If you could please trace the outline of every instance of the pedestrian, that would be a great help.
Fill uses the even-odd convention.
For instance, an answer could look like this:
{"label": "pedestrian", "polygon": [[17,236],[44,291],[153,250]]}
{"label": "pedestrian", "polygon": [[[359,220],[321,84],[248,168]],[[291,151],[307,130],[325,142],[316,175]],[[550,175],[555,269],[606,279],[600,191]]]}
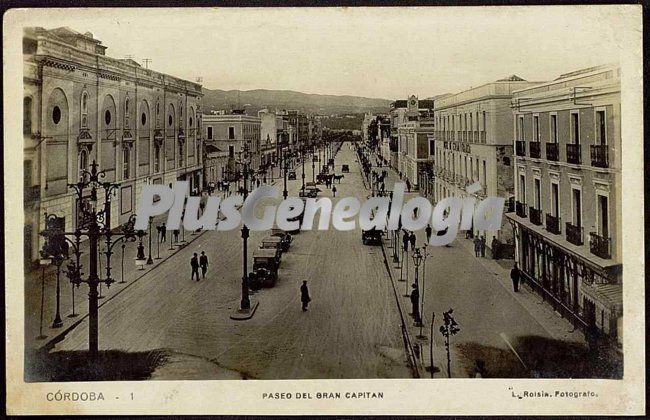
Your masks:
{"label": "pedestrian", "polygon": [[311,300],[307,284],[307,281],[303,281],[303,283],[300,288],[301,295],[302,311],[307,311],[307,309],[308,305]]}
{"label": "pedestrian", "polygon": [[431,224],[427,224],[427,226],[425,230],[426,234],[427,242],[428,244],[430,241],[430,240],[432,233],[432,229],[430,225]]}
{"label": "pedestrian", "polygon": [[409,237],[409,241],[411,245],[411,250],[414,251],[415,251],[416,245],[416,236],[414,232],[411,232]]}
{"label": "pedestrian", "polygon": [[202,276],[203,280],[204,279],[207,272],[208,266],[208,257],[206,256],[204,251],[201,251],[201,255],[199,259],[199,263],[201,268]]}
{"label": "pedestrian", "polygon": [[166,224],[164,223],[162,223],[161,234],[161,238],[160,242],[166,242]]}
{"label": "pedestrian", "polygon": [[410,296],[410,298],[412,306],[412,314],[415,322],[418,324],[420,323],[419,299],[419,291],[417,286],[414,282],[412,285],[412,289]]}
{"label": "pedestrian", "polygon": [[474,245],[475,257],[479,257],[480,255],[480,239],[478,236],[474,238]]}
{"label": "pedestrian", "polygon": [[482,237],[481,235],[480,246],[481,257],[485,257],[486,245],[486,240],[484,234]]}
{"label": "pedestrian", "polygon": [[512,281],[514,292],[518,292],[520,277],[520,271],[516,262],[515,262],[513,267],[510,273],[510,276]]}
{"label": "pedestrian", "polygon": [[192,258],[190,262],[191,266],[191,279],[194,280],[194,276],[196,273],[196,279],[197,283],[200,279],[199,274],[198,268],[199,270],[199,264],[198,257],[197,253],[194,253]]}
{"label": "pedestrian", "polygon": [[333,194],[333,197],[336,197],[336,193],[337,191],[336,186],[333,186],[332,190]]}
{"label": "pedestrian", "polygon": [[493,238],[491,242],[491,247],[492,257],[493,259],[497,259],[498,253],[498,242],[495,236],[493,236]]}
{"label": "pedestrian", "polygon": [[176,243],[180,242],[179,241],[179,238],[180,230],[176,229],[173,231],[174,241]]}
{"label": "pedestrian", "polygon": [[403,249],[406,253],[408,250],[408,248],[410,236],[408,232],[409,231],[404,230],[403,237]]}
{"label": "pedestrian", "polygon": [[408,178],[406,180],[407,192],[410,192],[411,190],[411,184]]}

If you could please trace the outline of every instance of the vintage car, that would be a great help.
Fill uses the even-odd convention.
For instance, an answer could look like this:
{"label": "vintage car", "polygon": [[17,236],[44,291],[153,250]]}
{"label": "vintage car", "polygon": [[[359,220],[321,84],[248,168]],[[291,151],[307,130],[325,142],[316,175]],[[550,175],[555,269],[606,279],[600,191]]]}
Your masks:
{"label": "vintage car", "polygon": [[280,237],[282,241],[281,243],[283,247],[283,252],[286,252],[289,248],[291,244],[293,239],[290,233],[281,229],[277,228],[273,228],[271,231],[271,236],[273,236]]}
{"label": "vintage car", "polygon": [[342,167],[342,172],[349,173],[349,165],[347,164],[343,164]]}
{"label": "vintage car", "polygon": [[253,252],[253,271],[249,275],[249,285],[251,289],[256,290],[265,287],[273,287],[278,277],[279,262],[277,261],[274,249],[258,249]]}
{"label": "vintage car", "polygon": [[369,230],[362,230],[362,241],[364,245],[381,245],[382,237],[382,231],[381,231],[374,228]]}
{"label": "vintage car", "polygon": [[295,171],[289,171],[287,174],[287,179],[290,180],[295,180],[297,179]]}
{"label": "vintage car", "polygon": [[299,197],[312,198],[316,198],[321,190],[317,188],[305,188],[305,190],[301,190],[299,193]]}
{"label": "vintage car", "polygon": [[259,246],[260,249],[269,249],[276,250],[278,261],[279,263],[281,258],[283,250],[282,249],[282,239],[276,236],[268,236],[263,238]]}

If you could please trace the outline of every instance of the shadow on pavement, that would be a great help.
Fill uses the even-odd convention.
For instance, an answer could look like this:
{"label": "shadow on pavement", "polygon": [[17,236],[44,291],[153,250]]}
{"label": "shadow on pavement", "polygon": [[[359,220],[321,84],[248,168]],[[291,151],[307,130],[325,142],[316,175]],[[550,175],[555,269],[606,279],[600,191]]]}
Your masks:
{"label": "shadow on pavement", "polygon": [[461,363],[467,373],[467,376],[471,376],[477,360],[482,360],[485,364],[485,371],[482,377],[495,378],[588,378],[621,379],[623,375],[623,363],[621,355],[614,351],[590,351],[586,345],[558,340],[537,336],[525,336],[517,339],[513,345],[515,350],[526,366],[525,368],[514,353],[508,349],[486,346],[476,343],[462,343],[457,345]]}
{"label": "shadow on pavement", "polygon": [[168,360],[168,352],[161,350],[146,352],[129,352],[114,350],[100,351],[96,360],[90,360],[87,351],[65,351],[49,352],[41,350],[26,352],[25,359],[25,382],[32,382],[99,381],[110,381],[143,380],[149,379],[154,371]]}

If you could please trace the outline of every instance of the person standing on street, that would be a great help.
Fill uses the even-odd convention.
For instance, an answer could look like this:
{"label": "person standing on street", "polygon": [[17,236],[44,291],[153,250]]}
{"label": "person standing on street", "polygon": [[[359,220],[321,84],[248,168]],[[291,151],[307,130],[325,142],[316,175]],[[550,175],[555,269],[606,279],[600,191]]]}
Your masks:
{"label": "person standing on street", "polygon": [[333,194],[333,197],[336,197],[336,193],[337,191],[336,186],[333,186],[332,190]]}
{"label": "person standing on street", "polygon": [[302,311],[307,311],[307,309],[308,305],[311,300],[307,284],[307,281],[303,281],[303,283],[300,288],[301,296],[302,307]]}
{"label": "person standing on street", "polygon": [[199,264],[198,257],[197,253],[194,253],[192,258],[190,262],[191,266],[191,279],[194,280],[194,276],[196,273],[196,279],[197,283],[200,279],[199,274],[198,268],[199,270]]}
{"label": "person standing on street", "polygon": [[199,263],[201,268],[202,276],[203,280],[204,279],[207,272],[208,266],[208,257],[206,256],[204,251],[201,251],[201,255],[199,259]]}
{"label": "person standing on street", "polygon": [[406,180],[407,192],[411,193],[411,184],[409,179],[407,178]]}
{"label": "person standing on street", "polygon": [[413,289],[410,295],[410,298],[412,306],[412,313],[415,323],[418,324],[420,323],[419,299],[419,291],[417,286],[414,282],[412,285],[412,289]]}
{"label": "person standing on street", "polygon": [[404,230],[403,237],[403,250],[406,252],[408,252],[408,248],[409,244],[410,236],[408,231]]}
{"label": "person standing on street", "polygon": [[480,249],[481,257],[485,257],[486,244],[486,240],[484,235],[482,235],[480,241]]}
{"label": "person standing on street", "polygon": [[411,245],[411,250],[414,251],[415,251],[416,245],[416,236],[414,232],[411,232],[409,237],[409,241]]}
{"label": "person standing on street", "polygon": [[429,244],[432,233],[432,229],[430,225],[431,224],[427,224],[427,226],[425,230],[427,240],[427,244],[428,242]]}
{"label": "person standing on street", "polygon": [[498,242],[495,236],[493,236],[493,238],[491,242],[491,247],[492,257],[493,259],[497,259],[498,254],[497,250],[498,246]]}
{"label": "person standing on street", "polygon": [[514,266],[511,271],[510,276],[512,281],[514,292],[518,292],[520,276],[520,271],[516,262],[515,262]]}
{"label": "person standing on street", "polygon": [[479,257],[480,255],[481,244],[480,239],[477,235],[474,239],[474,245],[475,257]]}
{"label": "person standing on street", "polygon": [[176,243],[180,242],[179,241],[178,237],[179,239],[180,230],[177,229],[173,231],[174,238],[174,242]]}
{"label": "person standing on street", "polygon": [[166,230],[166,225],[163,221],[161,229],[161,239],[160,241],[161,243],[166,242],[166,234],[167,228]]}

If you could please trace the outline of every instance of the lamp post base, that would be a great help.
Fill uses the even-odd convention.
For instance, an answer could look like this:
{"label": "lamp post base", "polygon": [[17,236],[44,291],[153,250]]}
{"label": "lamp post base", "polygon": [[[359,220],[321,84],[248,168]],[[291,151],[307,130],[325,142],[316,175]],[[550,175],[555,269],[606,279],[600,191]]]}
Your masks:
{"label": "lamp post base", "polygon": [[240,309],[242,308],[237,309],[230,315],[230,319],[239,321],[243,320],[247,320],[251,319],[254,315],[259,305],[259,301],[258,301],[250,297],[250,308],[246,309]]}

